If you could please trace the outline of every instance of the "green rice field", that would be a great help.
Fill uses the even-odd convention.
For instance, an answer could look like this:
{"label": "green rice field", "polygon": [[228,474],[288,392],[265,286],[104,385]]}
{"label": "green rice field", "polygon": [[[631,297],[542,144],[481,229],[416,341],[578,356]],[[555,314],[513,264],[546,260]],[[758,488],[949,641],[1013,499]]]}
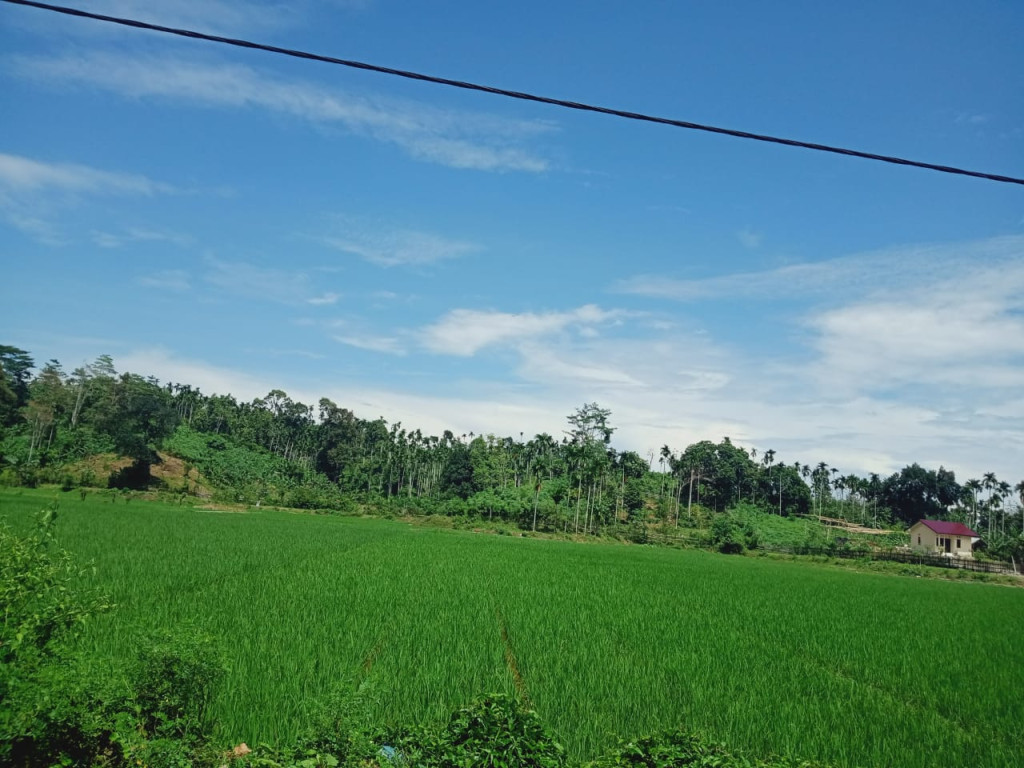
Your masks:
{"label": "green rice field", "polygon": [[[378,695],[379,718],[394,722],[434,722],[483,692],[504,691],[526,697],[577,759],[592,757],[616,740],[682,725],[756,754],[773,752],[849,766],[1024,765],[1024,589],[860,573],[807,564],[628,545],[583,544],[417,527],[398,522],[256,510],[244,513],[206,511],[160,503],[60,496],[57,530],[61,544],[98,567],[93,582],[112,596],[118,608],[89,625],[84,643],[118,663],[130,658],[137,638],[155,629],[194,625],[222,640],[231,668],[215,709],[224,741],[286,743],[301,731],[310,705],[338,686],[366,681]],[[2,491],[0,518],[21,529],[55,492]]]}

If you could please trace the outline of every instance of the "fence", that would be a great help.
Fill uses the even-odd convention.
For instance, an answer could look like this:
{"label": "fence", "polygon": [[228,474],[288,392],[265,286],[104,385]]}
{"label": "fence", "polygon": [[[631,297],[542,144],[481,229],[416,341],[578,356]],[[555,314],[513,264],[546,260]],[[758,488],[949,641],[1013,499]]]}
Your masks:
{"label": "fence", "polygon": [[795,554],[813,555],[851,559],[865,559],[896,562],[952,569],[960,569],[981,572],[1015,574],[1015,568],[1009,563],[977,560],[968,558],[950,557],[895,550],[873,549],[868,550],[842,547],[825,548],[764,546],[760,549],[767,551]]}
{"label": "fence", "polygon": [[[809,555],[850,559],[865,559],[890,561],[952,569],[960,569],[978,572],[1016,574],[1014,566],[1009,563],[977,560],[967,558],[947,557],[904,551],[880,549],[863,549],[840,546],[830,547],[781,546],[760,544],[758,550],[786,554]],[[674,535],[648,530],[644,534],[643,540],[648,543],[682,547],[707,545],[697,537],[682,535]]]}

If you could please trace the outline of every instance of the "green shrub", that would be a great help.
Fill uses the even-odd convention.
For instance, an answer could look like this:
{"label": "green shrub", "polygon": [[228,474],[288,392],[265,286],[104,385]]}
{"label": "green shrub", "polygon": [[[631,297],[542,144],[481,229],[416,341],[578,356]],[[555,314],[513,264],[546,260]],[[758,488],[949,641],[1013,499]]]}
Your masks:
{"label": "green shrub", "polygon": [[711,543],[721,552],[727,554],[738,554],[744,552],[743,534],[739,525],[727,515],[717,515],[714,520],[711,529]]}
{"label": "green shrub", "polygon": [[379,753],[379,745],[386,741],[384,733],[374,722],[370,715],[370,708],[375,701],[370,687],[362,685],[358,687],[341,687],[329,696],[325,701],[314,708],[310,718],[310,729],[308,734],[300,740],[301,752],[307,755],[319,755],[328,754],[346,764],[366,763]]}
{"label": "green shrub", "polygon": [[454,713],[429,754],[423,755],[423,765],[439,768],[460,768],[464,766],[483,768],[558,768],[565,763],[564,750],[548,731],[536,712],[522,707],[515,698],[502,694],[491,694]]}
{"label": "green shrub", "polygon": [[815,763],[793,761],[785,758],[754,759],[728,749],[725,745],[712,742],[699,735],[677,730],[663,734],[623,743],[601,758],[589,764],[586,768],[616,768],[628,766],[641,768],[683,768],[689,766],[724,768],[806,768],[825,767]]}
{"label": "green shrub", "polygon": [[145,733],[154,738],[175,738],[195,741],[208,733],[210,726],[209,707],[226,671],[221,650],[210,637],[197,632],[164,633],[143,644],[133,676],[133,683],[140,720]]}
{"label": "green shrub", "polygon": [[53,530],[56,519],[56,504],[41,514],[35,530],[23,538],[14,534],[4,525],[0,525],[0,605],[4,614],[0,627],[0,703],[0,764],[24,765],[49,764],[67,758],[72,760],[96,746],[101,729],[96,719],[96,708],[76,672],[67,641],[90,616],[110,608],[107,599],[81,587],[79,581],[83,571],[74,565],[69,555],[54,545]]}

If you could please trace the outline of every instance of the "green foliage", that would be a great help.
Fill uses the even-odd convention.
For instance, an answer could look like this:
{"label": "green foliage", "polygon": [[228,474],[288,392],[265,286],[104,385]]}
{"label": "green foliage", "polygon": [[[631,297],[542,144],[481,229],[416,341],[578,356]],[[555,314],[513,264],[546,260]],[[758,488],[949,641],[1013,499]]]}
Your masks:
{"label": "green foliage", "polygon": [[962,489],[956,482],[954,473],[941,467],[938,471],[926,469],[915,463],[892,475],[884,481],[881,492],[881,502],[903,523],[910,525],[923,518],[944,519],[949,507],[962,497]]}
{"label": "green foliage", "polygon": [[373,759],[378,753],[379,747],[385,740],[385,731],[372,717],[372,710],[376,702],[372,686],[367,683],[355,686],[347,683],[336,687],[332,693],[314,707],[309,717],[308,732],[299,739],[300,753],[307,755],[330,755],[343,764],[360,764]]}
{"label": "green foliage", "polygon": [[117,670],[74,647],[75,634],[89,618],[112,609],[110,602],[94,590],[82,586],[88,571],[75,565],[71,554],[55,546],[56,505],[43,513],[29,533],[18,536],[6,524],[0,526],[0,684],[0,764],[16,766],[55,765],[146,765],[155,768],[192,766],[209,728],[209,706],[224,669],[220,658],[207,639],[166,632],[156,644],[141,643],[131,687]]}
{"label": "green foliage", "polygon": [[411,764],[431,768],[559,768],[565,763],[565,751],[547,729],[537,713],[521,706],[514,697],[503,694],[490,694],[455,712],[439,734],[419,733],[398,741],[398,752]]}
{"label": "green foliage", "polygon": [[208,731],[211,724],[209,708],[226,671],[222,651],[209,636],[194,631],[188,633],[178,630],[173,632],[166,631],[143,643],[133,676],[133,682],[141,725],[145,732],[153,737],[191,740]]}
{"label": "green foliage", "polygon": [[0,525],[0,610],[4,616],[0,628],[0,702],[7,702],[0,710],[0,763],[26,764],[78,754],[95,739],[94,714],[81,704],[90,697],[82,691],[68,654],[68,642],[88,618],[109,608],[108,600],[80,585],[85,572],[74,564],[69,554],[55,545],[53,535],[56,516],[56,504],[40,514],[33,529],[26,536],[18,536],[5,525]]}
{"label": "green foliage", "polygon": [[239,445],[231,438],[220,435],[197,432],[182,425],[165,442],[165,450],[196,466],[205,478],[221,489],[220,493],[224,501],[254,504],[258,502],[304,509],[324,509],[347,510],[353,505],[352,499],[322,474],[258,447]]}
{"label": "green foliage", "polygon": [[80,588],[79,579],[85,572],[74,564],[70,555],[54,544],[53,532],[57,516],[57,504],[52,504],[47,510],[39,514],[35,528],[28,536],[16,536],[7,525],[0,523],[0,605],[3,609],[3,621],[0,625],[0,693],[4,692],[13,675],[36,668],[53,657],[65,637],[81,626],[90,616],[109,608],[109,603],[98,594]]}
{"label": "green foliage", "polygon": [[474,494],[479,488],[474,476],[474,467],[469,450],[460,444],[456,444],[452,449],[442,470],[441,481],[441,492],[447,495],[465,499]]}
{"label": "green foliage", "polygon": [[711,544],[724,554],[741,554],[745,548],[756,548],[757,544],[756,534],[750,526],[740,523],[728,514],[721,514],[714,517],[711,528]]}
{"label": "green foliage", "polygon": [[774,757],[765,759],[749,757],[699,735],[678,731],[671,731],[663,734],[622,743],[608,754],[589,764],[587,768],[751,768],[814,768],[823,764],[806,762]]}
{"label": "green foliage", "polygon": [[35,363],[27,351],[8,345],[0,345],[0,427],[14,423],[17,417],[17,411],[28,401],[30,374]]}

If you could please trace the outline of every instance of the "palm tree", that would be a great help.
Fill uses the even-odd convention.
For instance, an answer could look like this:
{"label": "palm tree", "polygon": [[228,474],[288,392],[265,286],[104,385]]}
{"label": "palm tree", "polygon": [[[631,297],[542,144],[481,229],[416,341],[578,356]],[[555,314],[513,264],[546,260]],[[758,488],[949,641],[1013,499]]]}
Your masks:
{"label": "palm tree", "polygon": [[666,463],[673,454],[667,444],[664,444],[660,450],[659,464],[661,465],[662,479],[661,490],[659,494],[659,503],[663,498],[666,484],[665,469]]}
{"label": "palm tree", "polygon": [[1011,495],[1012,488],[1008,482],[1000,481],[998,486],[1000,505],[1000,533],[1005,535],[1005,511],[1002,504],[1005,499]]}
{"label": "palm tree", "polygon": [[972,525],[976,527],[978,523],[977,502],[977,495],[978,491],[982,490],[983,486],[981,481],[977,479],[969,479],[964,483],[964,488],[971,492],[972,496]]}
{"label": "palm tree", "polygon": [[1024,536],[1024,479],[1015,485],[1014,489],[1018,494],[1019,501],[1018,512],[1021,519],[1021,529],[1019,533]]}
{"label": "palm tree", "polygon": [[983,484],[984,488],[988,493],[988,497],[986,501],[986,506],[988,509],[988,534],[991,538],[992,528],[992,514],[991,510],[993,503],[994,490],[998,487],[998,480],[994,472],[988,472],[983,475]]}
{"label": "palm tree", "polygon": [[768,471],[768,484],[769,490],[772,486],[771,481],[771,471],[776,453],[774,449],[768,449],[762,453],[762,462]]}

